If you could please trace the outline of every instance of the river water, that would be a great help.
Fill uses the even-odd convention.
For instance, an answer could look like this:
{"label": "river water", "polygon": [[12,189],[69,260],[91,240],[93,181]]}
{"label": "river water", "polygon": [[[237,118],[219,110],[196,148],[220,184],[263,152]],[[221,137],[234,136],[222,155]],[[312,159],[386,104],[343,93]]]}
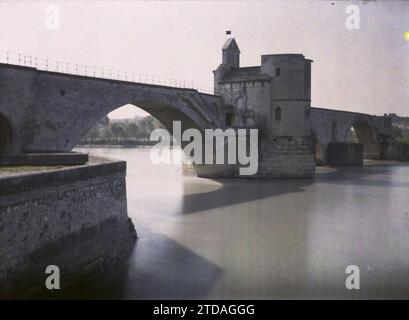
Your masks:
{"label": "river water", "polygon": [[[364,167],[338,169],[318,167],[316,179],[282,180],[230,179],[214,180],[182,176],[178,165],[155,165],[150,162],[149,148],[135,149],[100,148],[79,150],[128,161],[127,180],[128,210],[137,230],[139,239],[129,257],[93,281],[64,292],[64,298],[163,299],[244,299],[311,298],[409,298],[409,164],[368,161]],[[348,290],[345,285],[347,265],[355,265],[359,267],[360,290]]]}

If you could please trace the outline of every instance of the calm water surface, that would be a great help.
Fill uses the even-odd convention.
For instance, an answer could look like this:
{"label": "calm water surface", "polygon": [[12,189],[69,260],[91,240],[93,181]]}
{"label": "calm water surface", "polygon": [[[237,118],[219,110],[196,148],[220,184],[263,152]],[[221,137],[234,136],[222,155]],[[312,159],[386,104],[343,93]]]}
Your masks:
{"label": "calm water surface", "polygon": [[[213,180],[182,176],[178,165],[152,165],[149,158],[150,149],[80,149],[91,153],[126,160],[128,164],[127,185],[129,213],[136,227],[139,238],[130,256],[91,283],[82,285],[65,292],[65,297],[82,298],[145,299],[220,299],[329,298],[409,298],[409,164],[372,162],[361,168],[335,169],[319,168],[315,179],[285,180],[266,180],[238,179]],[[345,288],[345,270],[348,265],[357,265],[360,269],[360,290],[350,291]]]}

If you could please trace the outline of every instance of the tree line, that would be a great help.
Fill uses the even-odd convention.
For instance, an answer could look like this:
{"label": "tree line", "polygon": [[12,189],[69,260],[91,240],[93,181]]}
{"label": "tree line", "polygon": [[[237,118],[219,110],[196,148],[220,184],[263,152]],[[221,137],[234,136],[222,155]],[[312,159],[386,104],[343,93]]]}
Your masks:
{"label": "tree line", "polygon": [[84,145],[89,144],[106,145],[149,145],[153,144],[148,140],[152,131],[158,128],[164,128],[162,124],[158,120],[151,116],[146,117],[137,117],[130,119],[113,120],[106,117],[100,121],[91,129],[88,132],[81,140],[80,144]]}

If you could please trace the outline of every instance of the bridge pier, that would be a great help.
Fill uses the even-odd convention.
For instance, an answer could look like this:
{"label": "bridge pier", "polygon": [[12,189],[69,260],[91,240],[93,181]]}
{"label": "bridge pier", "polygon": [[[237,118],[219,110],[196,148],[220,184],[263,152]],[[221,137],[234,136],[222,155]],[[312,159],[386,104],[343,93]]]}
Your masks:
{"label": "bridge pier", "polygon": [[330,143],[328,146],[328,164],[334,166],[362,166],[364,157],[363,146],[362,144],[352,143],[348,143],[344,142],[344,143],[337,142],[335,143]]}
{"label": "bridge pier", "polygon": [[[318,165],[327,165],[325,164],[334,165],[341,165],[344,161],[346,165],[351,164],[359,164],[361,161],[357,159],[359,158],[371,160],[397,159],[392,147],[388,146],[391,144],[383,145],[381,142],[377,143],[364,144],[360,143],[352,143],[345,141],[338,142],[330,142],[325,146],[319,145],[319,149],[316,153],[315,160]],[[362,152],[356,151],[362,148]],[[358,153],[362,153],[362,155],[358,157]],[[341,158],[336,161],[335,157]],[[317,148],[316,144],[315,148]]]}
{"label": "bridge pier", "polygon": [[[241,163],[239,157],[235,158],[238,160],[235,164],[228,164],[228,151],[229,145],[225,142],[223,151],[225,164],[198,164],[185,155],[182,162],[182,173],[186,175],[194,175],[205,178],[281,178],[310,178],[314,176],[316,167],[313,150],[309,139],[300,137],[291,141],[287,139],[281,141],[279,140],[272,142],[262,138],[257,143],[256,147],[251,145],[250,134],[247,135],[247,154],[250,159],[248,163]],[[247,175],[242,172],[243,168],[254,168],[254,173]],[[213,150],[213,158],[216,159],[217,155],[217,150]],[[257,141],[259,138],[259,134],[254,133],[253,135],[257,135]],[[206,146],[204,144],[202,150],[205,150]]]}
{"label": "bridge pier", "polygon": [[363,155],[364,159],[377,160],[381,160],[382,158],[382,156],[381,143],[372,143],[368,144],[364,144],[363,147]]}
{"label": "bridge pier", "polygon": [[[317,139],[313,139],[315,142],[315,160],[317,165],[324,165],[332,163],[329,161],[330,155],[330,145],[339,143],[340,144],[362,145],[362,158],[370,160],[399,160],[399,153],[398,148],[396,143],[389,139],[383,137],[379,137],[377,142],[361,143],[354,143],[344,140],[333,142],[329,142],[323,143]],[[338,153],[343,151],[337,151],[336,153]],[[332,155],[332,159],[334,159],[334,155]]]}

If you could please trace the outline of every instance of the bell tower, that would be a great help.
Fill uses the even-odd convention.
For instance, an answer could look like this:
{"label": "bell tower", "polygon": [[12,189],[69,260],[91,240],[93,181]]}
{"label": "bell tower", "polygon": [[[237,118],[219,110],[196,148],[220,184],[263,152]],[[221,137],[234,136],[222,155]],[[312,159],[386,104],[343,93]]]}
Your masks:
{"label": "bell tower", "polygon": [[238,46],[234,38],[229,38],[224,45],[222,49],[222,64],[232,68],[239,68],[240,64],[240,51]]}
{"label": "bell tower", "polygon": [[234,38],[229,38],[225,43],[222,49],[222,62],[217,69],[213,71],[214,75],[214,92],[216,95],[220,94],[220,90],[219,83],[222,79],[230,70],[234,69],[238,69],[240,65],[240,51],[238,46]]}

